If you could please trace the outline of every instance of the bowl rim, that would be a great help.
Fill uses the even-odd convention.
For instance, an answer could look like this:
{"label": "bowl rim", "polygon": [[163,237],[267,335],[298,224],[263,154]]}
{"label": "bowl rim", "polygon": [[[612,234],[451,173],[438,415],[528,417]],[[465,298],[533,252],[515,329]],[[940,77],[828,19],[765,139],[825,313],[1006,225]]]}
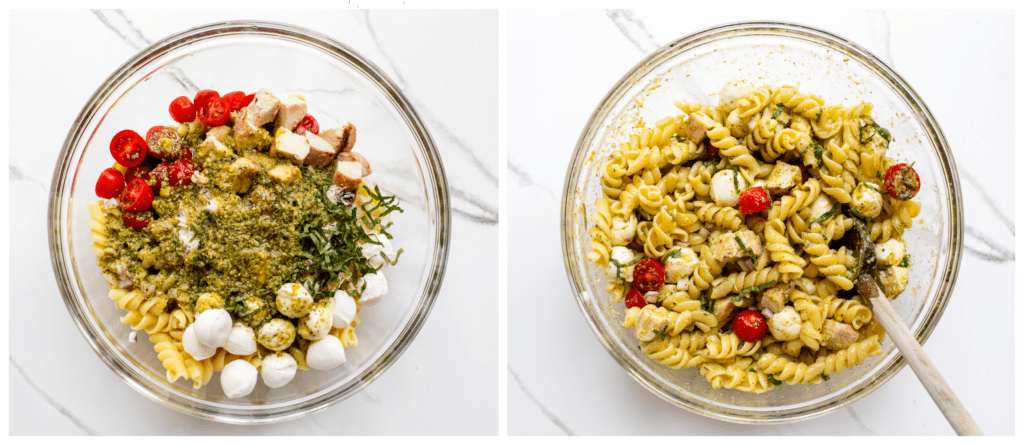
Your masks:
{"label": "bowl rim", "polygon": [[[325,409],[357,393],[383,374],[405,351],[424,324],[438,297],[446,269],[451,237],[451,213],[448,183],[440,154],[426,126],[399,88],[384,71],[349,46],[317,31],[289,24],[267,21],[241,20],[216,22],[197,26],[168,36],[139,51],[111,74],[92,95],[74,121],[57,159],[51,184],[47,215],[47,228],[51,262],[62,295],[72,319],[102,361],[130,386],[147,398],[186,414],[219,422],[235,424],[264,424],[290,420]],[[204,399],[199,404],[178,394],[167,386],[159,387],[133,377],[135,367],[115,357],[116,353],[99,344],[94,335],[103,335],[82,321],[92,317],[77,302],[75,292],[70,290],[77,285],[73,268],[74,258],[70,256],[70,228],[62,234],[62,222],[68,218],[69,209],[60,207],[62,197],[75,181],[65,188],[66,176],[76,171],[71,162],[76,154],[74,147],[78,145],[90,123],[96,116],[101,106],[124,81],[145,68],[149,62],[168,52],[193,44],[220,38],[237,36],[260,37],[295,43],[347,64],[380,88],[402,117],[424,158],[423,172],[428,180],[426,194],[434,197],[435,203],[431,211],[436,219],[435,238],[441,240],[434,248],[431,268],[425,275],[425,284],[409,319],[383,354],[347,384],[315,397],[309,397],[301,403],[266,409],[255,408],[223,410],[209,407]]]}
{"label": "bowl rim", "polygon": [[842,400],[834,401],[830,399],[789,411],[779,411],[780,416],[743,415],[741,410],[713,411],[684,398],[678,398],[659,385],[646,379],[641,369],[626,356],[618,354],[618,349],[605,338],[583,285],[585,278],[574,266],[575,245],[572,234],[566,230],[572,224],[577,181],[587,160],[587,148],[602,130],[601,115],[608,115],[643,73],[658,66],[675,55],[726,36],[770,35],[774,37],[796,38],[830,46],[872,68],[891,86],[910,102],[911,109],[937,146],[937,157],[944,174],[952,180],[948,183],[949,202],[945,204],[950,208],[948,235],[949,254],[948,267],[942,274],[942,282],[937,290],[934,308],[922,321],[915,335],[922,346],[935,328],[951,297],[961,262],[963,237],[963,210],[959,179],[951,151],[939,126],[924,102],[903,78],[874,54],[854,42],[830,32],[813,27],[789,22],[756,20],[726,23],[702,29],[677,39],[661,47],[645,57],[622,76],[599,103],[584,126],[569,164],[563,189],[560,219],[563,260],[576,302],[586,322],[605,349],[635,381],[667,402],[703,416],[735,423],[761,424],[795,422],[817,417],[850,404],[869,394],[896,375],[907,364],[897,348],[893,364],[877,371],[874,379],[868,380]]}

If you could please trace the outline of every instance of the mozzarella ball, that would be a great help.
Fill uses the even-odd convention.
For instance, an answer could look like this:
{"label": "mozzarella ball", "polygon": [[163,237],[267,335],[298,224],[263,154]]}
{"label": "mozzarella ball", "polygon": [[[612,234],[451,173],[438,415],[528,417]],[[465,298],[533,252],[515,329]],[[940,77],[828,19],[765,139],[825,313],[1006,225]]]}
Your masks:
{"label": "mozzarella ball", "polygon": [[894,238],[875,246],[876,259],[880,266],[896,266],[901,264],[906,254],[906,243],[901,239]]}
{"label": "mozzarella ball", "polygon": [[257,379],[258,372],[255,366],[245,360],[234,360],[223,367],[220,378],[222,388],[226,396],[230,398],[238,398],[248,395],[254,389]]}
{"label": "mozzarella ball", "polygon": [[309,344],[306,355],[306,362],[311,368],[319,370],[330,370],[345,363],[346,359],[343,345],[337,337],[332,336],[328,336]]}
{"label": "mozzarella ball", "polygon": [[909,268],[897,266],[889,266],[878,271],[878,283],[881,287],[885,295],[890,299],[894,298],[904,291],[909,281]]}
{"label": "mozzarella ball", "polygon": [[311,341],[320,339],[326,336],[329,332],[333,324],[333,315],[330,309],[323,303],[314,306],[306,316],[302,317],[298,323],[297,334],[303,338]]}
{"label": "mozzarella ball", "polygon": [[[609,280],[621,278],[628,282],[632,282],[632,274],[634,267],[631,263],[635,260],[635,253],[630,249],[623,246],[614,246],[610,253],[610,259],[614,260],[609,262],[604,271]],[[617,266],[614,262],[618,262],[622,267]]]}
{"label": "mozzarella ball", "polygon": [[382,272],[377,272],[362,276],[357,283],[357,288],[361,289],[360,302],[366,305],[374,305],[387,293],[388,289],[386,278]]}
{"label": "mozzarella ball", "polygon": [[718,172],[712,177],[710,187],[710,195],[717,205],[725,207],[734,207],[738,204],[740,192],[737,190],[744,190],[748,187],[746,180],[731,169],[727,169]]}
{"label": "mozzarella ball", "polygon": [[296,283],[286,283],[277,291],[276,304],[279,312],[283,315],[290,318],[300,318],[308,313],[313,306],[314,300],[306,288],[300,284]]}
{"label": "mozzarella ball", "polygon": [[337,290],[332,299],[333,303],[332,312],[332,327],[337,328],[343,328],[348,327],[350,323],[354,320],[357,312],[357,305],[355,299],[346,292],[341,290]]}
{"label": "mozzarella ball", "polygon": [[670,252],[667,256],[664,266],[665,268],[665,282],[680,282],[691,276],[699,263],[699,259],[694,250],[688,247],[684,247],[676,250],[680,253],[678,257]]}
{"label": "mozzarella ball", "polygon": [[869,187],[864,183],[860,183],[854,191],[852,195],[852,199],[850,203],[850,209],[854,211],[863,217],[868,218],[875,218],[881,213],[883,200],[881,193]]}
{"label": "mozzarella ball", "polygon": [[260,344],[267,348],[276,352],[283,350],[289,347],[295,339],[296,333],[295,327],[290,321],[280,318],[274,318],[259,329],[258,340]]}
{"label": "mozzarella ball", "polygon": [[395,254],[390,241],[384,234],[371,234],[369,237],[382,244],[364,243],[360,243],[362,255],[369,260],[370,264],[374,267],[380,267],[387,263],[381,254],[384,254],[394,262]]}
{"label": "mozzarella ball", "polygon": [[229,333],[228,338],[223,347],[228,352],[236,355],[243,356],[257,352],[256,336],[252,328],[240,323],[235,323]]}
{"label": "mozzarella ball", "polygon": [[638,222],[637,218],[635,214],[631,214],[628,222],[613,216],[610,232],[611,244],[617,246],[623,246],[629,244],[634,238]]}
{"label": "mozzarella ball", "polygon": [[719,102],[719,106],[728,111],[735,109],[738,105],[741,99],[751,91],[753,87],[748,81],[740,79],[728,82],[721,89],[718,96]]}
{"label": "mozzarella ball", "polygon": [[193,325],[195,328],[195,334],[199,342],[207,346],[214,347],[222,347],[226,342],[232,326],[232,322],[230,314],[225,309],[211,309],[201,313],[196,317]]}
{"label": "mozzarella ball", "polygon": [[195,334],[194,325],[190,325],[185,330],[182,337],[182,345],[185,351],[196,360],[202,360],[213,356],[216,352],[217,348],[215,347],[207,346],[199,342]]}
{"label": "mozzarella ball", "polygon": [[791,306],[787,306],[780,312],[776,313],[767,319],[768,328],[774,338],[780,341],[788,341],[798,339],[801,327],[801,318],[798,312]]}
{"label": "mozzarella ball", "polygon": [[667,329],[669,321],[667,315],[651,310],[641,310],[634,326],[634,334],[637,339],[643,341],[648,341],[652,340],[657,336],[659,332],[663,332]]}
{"label": "mozzarella ball", "polygon": [[279,352],[264,357],[261,365],[260,372],[265,385],[274,389],[282,387],[289,383],[295,376],[297,368],[297,362],[290,354]]}

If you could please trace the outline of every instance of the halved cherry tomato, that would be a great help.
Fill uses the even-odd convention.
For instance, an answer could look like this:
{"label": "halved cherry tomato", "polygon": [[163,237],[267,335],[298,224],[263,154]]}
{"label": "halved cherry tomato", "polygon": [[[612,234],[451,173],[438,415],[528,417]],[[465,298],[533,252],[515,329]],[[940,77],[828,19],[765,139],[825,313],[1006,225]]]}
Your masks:
{"label": "halved cherry tomato", "polygon": [[122,218],[124,224],[129,227],[137,231],[141,230],[151,222],[153,218],[153,213],[149,209],[141,212],[124,212]]}
{"label": "halved cherry tomato", "polygon": [[240,103],[242,107],[244,107],[248,106],[254,99],[255,98],[255,94],[248,94]]}
{"label": "halved cherry tomato", "polygon": [[624,304],[625,304],[626,308],[642,308],[647,305],[647,302],[642,295],[639,290],[635,288],[631,288],[627,293]]}
{"label": "halved cherry tomato", "polygon": [[182,154],[181,158],[186,159],[192,160],[193,158],[193,154],[192,150],[188,147],[186,146],[182,146]]}
{"label": "halved cherry tomato", "polygon": [[161,188],[169,183],[170,169],[172,162],[168,161],[160,163],[151,170],[146,181],[151,187],[154,193],[158,193]]}
{"label": "halved cherry tomato", "polygon": [[133,178],[126,186],[122,192],[119,199],[122,209],[129,212],[138,212],[147,210],[151,207],[153,199],[153,192],[150,186],[141,178]]}
{"label": "halved cherry tomato", "polygon": [[642,291],[646,292],[659,290],[663,286],[665,271],[664,267],[657,259],[651,258],[647,258],[638,262],[634,267],[634,279],[633,283],[635,287]]}
{"label": "halved cherry tomato", "polygon": [[169,112],[171,116],[176,122],[185,123],[194,121],[196,116],[196,109],[191,100],[185,96],[180,96],[171,102],[169,108]]}
{"label": "halved cherry tomato", "polygon": [[132,130],[123,130],[115,135],[111,141],[110,148],[111,153],[117,163],[126,167],[133,167],[141,164],[146,157],[148,151],[148,147],[145,140],[137,133]]}
{"label": "halved cherry tomato", "polygon": [[884,184],[889,195],[894,198],[900,200],[908,200],[913,198],[919,191],[921,184],[919,176],[912,164],[900,163],[890,167],[887,171],[884,178]]}
{"label": "halved cherry tomato", "polygon": [[129,168],[124,174],[124,181],[129,182],[136,177],[141,178],[148,181],[150,173],[152,169],[144,165],[140,165],[138,166]]}
{"label": "halved cherry tomato", "polygon": [[107,200],[119,195],[125,186],[125,179],[121,172],[113,168],[106,168],[100,175],[95,187],[96,195]]}
{"label": "halved cherry tomato", "polygon": [[296,127],[294,133],[301,135],[305,133],[306,131],[310,131],[314,134],[318,135],[319,131],[319,127],[318,123],[314,117],[308,114],[307,113]]}
{"label": "halved cherry tomato", "polygon": [[203,106],[198,108],[198,116],[200,121],[211,126],[217,126],[226,124],[230,118],[230,111],[223,100],[219,98],[210,98]]}
{"label": "halved cherry tomato", "polygon": [[194,107],[197,112],[204,107],[209,100],[213,98],[220,98],[220,94],[213,90],[200,90],[195,96],[193,100]]}
{"label": "halved cherry tomato", "polygon": [[149,154],[160,159],[175,159],[182,156],[182,143],[181,138],[176,129],[168,126],[153,126],[147,133],[146,139],[149,150]]}
{"label": "halved cherry tomato", "polygon": [[237,110],[243,107],[242,102],[244,101],[246,96],[244,92],[239,91],[235,91],[226,94],[221,97],[228,109],[229,113]]}
{"label": "halved cherry tomato", "polygon": [[188,159],[181,158],[173,162],[168,169],[168,174],[169,184],[173,186],[185,186],[190,184],[192,175],[195,171],[195,167],[192,161]]}

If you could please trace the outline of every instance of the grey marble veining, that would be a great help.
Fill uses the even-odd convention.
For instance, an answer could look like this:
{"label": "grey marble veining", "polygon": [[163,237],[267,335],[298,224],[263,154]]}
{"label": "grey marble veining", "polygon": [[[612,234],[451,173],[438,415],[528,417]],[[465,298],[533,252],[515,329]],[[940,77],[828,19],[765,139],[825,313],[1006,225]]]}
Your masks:
{"label": "grey marble veining", "polygon": [[74,424],[82,433],[92,436],[100,435],[99,433],[89,426],[81,419],[44,391],[36,384],[18,364],[13,357],[9,357],[9,362],[11,366],[21,377],[36,394],[43,399],[52,407],[64,417]]}
{"label": "grey marble veining", "polygon": [[553,424],[563,431],[566,436],[575,436],[575,433],[570,429],[567,424],[554,413],[545,406],[540,401],[524,384],[522,380],[511,367],[508,367],[508,373],[531,401],[537,409],[539,409],[550,421]]}

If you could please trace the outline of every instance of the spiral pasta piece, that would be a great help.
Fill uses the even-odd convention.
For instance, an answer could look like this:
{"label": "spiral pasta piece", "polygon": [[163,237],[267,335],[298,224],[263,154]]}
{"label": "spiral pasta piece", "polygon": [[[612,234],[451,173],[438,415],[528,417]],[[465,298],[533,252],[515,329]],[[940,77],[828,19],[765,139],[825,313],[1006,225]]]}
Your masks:
{"label": "spiral pasta piece", "polygon": [[822,374],[829,375],[843,371],[845,369],[851,369],[858,364],[862,363],[867,357],[879,355],[882,351],[880,345],[876,336],[871,336],[866,339],[855,343],[849,347],[829,354],[823,359],[824,367]]}

